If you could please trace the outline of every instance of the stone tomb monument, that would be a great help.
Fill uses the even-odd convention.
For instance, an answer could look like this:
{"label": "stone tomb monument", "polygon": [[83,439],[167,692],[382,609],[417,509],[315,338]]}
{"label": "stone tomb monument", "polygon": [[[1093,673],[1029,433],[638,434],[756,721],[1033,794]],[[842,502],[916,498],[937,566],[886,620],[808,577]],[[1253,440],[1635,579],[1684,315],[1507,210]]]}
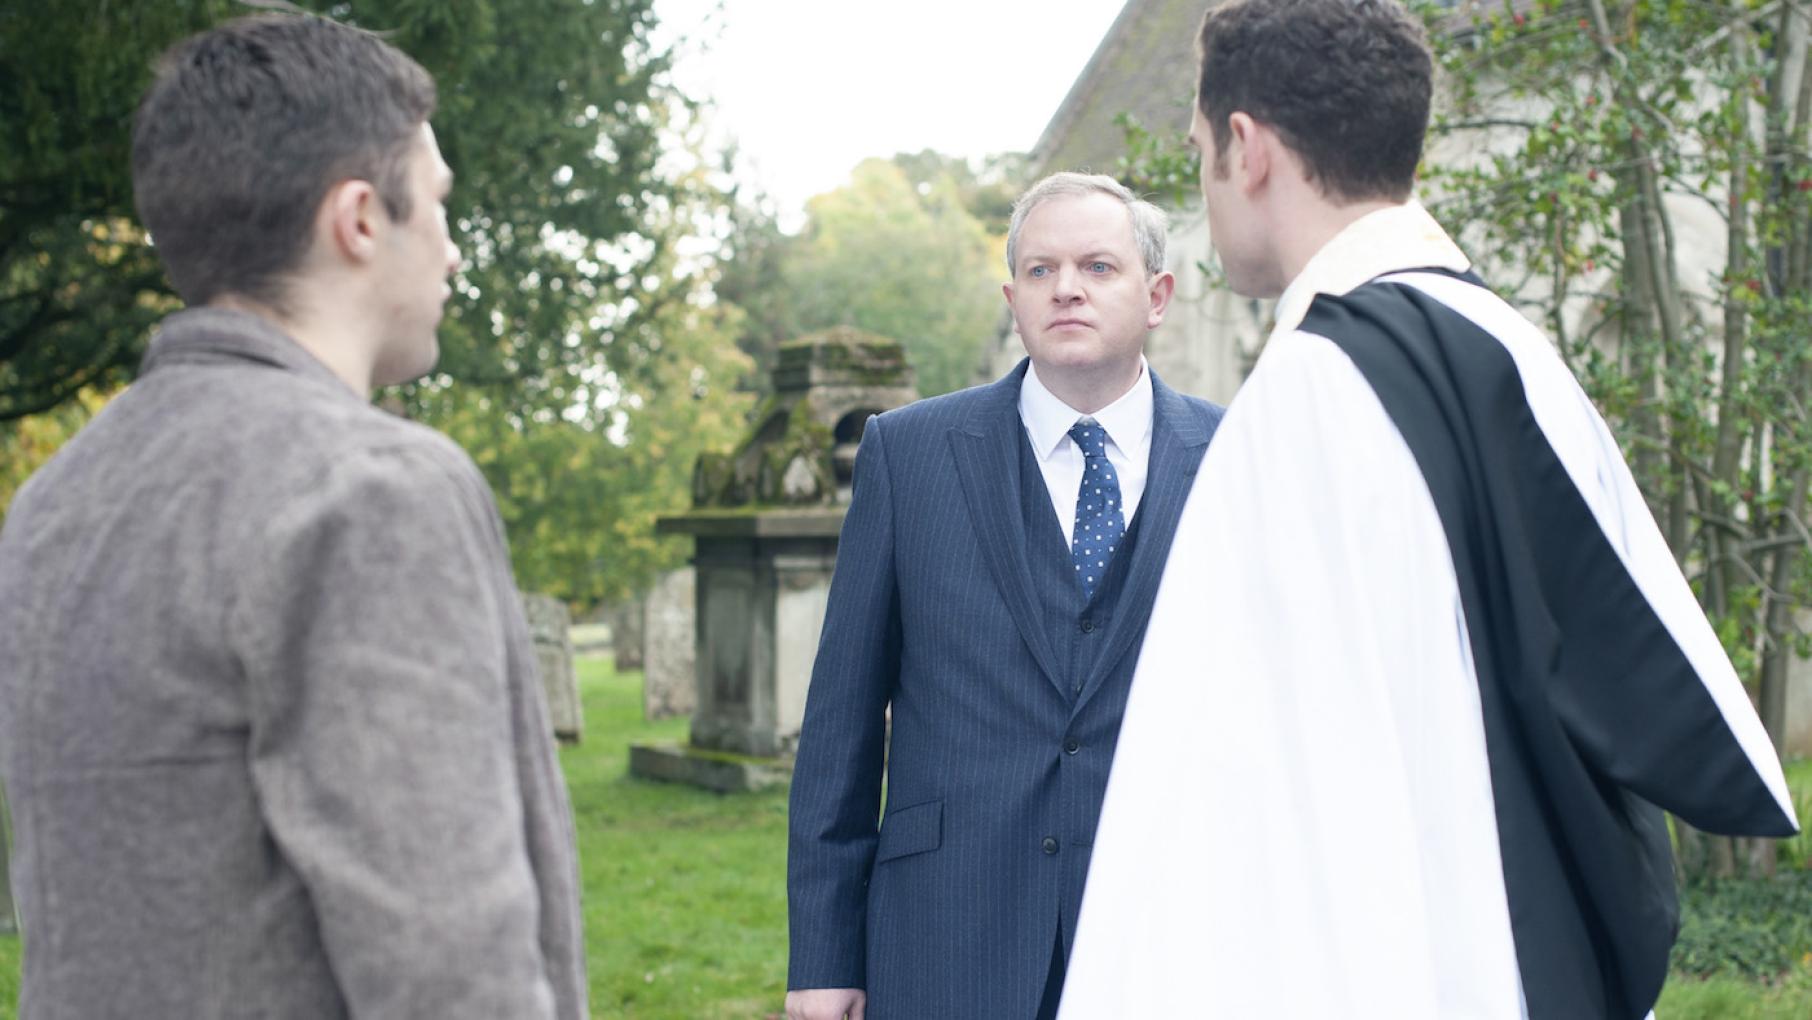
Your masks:
{"label": "stone tomb monument", "polygon": [[757,413],[752,433],[733,453],[701,455],[695,469],[692,513],[660,519],[660,532],[694,537],[696,621],[695,709],[688,744],[632,746],[629,767],[636,776],[690,783],[727,793],[786,782],[802,719],[807,686],[827,603],[839,531],[847,502],[856,448],[869,415],[916,400],[911,373],[899,343],[848,329],[837,329],[791,341],[780,348],[772,396]]}
{"label": "stone tomb monument", "polygon": [[577,743],[582,737],[582,712],[579,701],[570,631],[570,613],[562,601],[544,594],[522,593],[521,597],[536,651],[538,671],[544,690],[554,736],[563,743]]}

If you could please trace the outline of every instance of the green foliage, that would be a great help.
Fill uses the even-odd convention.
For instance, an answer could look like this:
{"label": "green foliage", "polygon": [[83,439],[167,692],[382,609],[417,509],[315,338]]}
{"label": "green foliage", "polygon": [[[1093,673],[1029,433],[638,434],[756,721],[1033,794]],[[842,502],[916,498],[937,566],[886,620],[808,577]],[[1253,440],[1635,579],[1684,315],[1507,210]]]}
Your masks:
{"label": "green foliage", "polygon": [[1126,144],[1125,154],[1119,158],[1116,175],[1121,182],[1136,192],[1174,207],[1187,205],[1199,199],[1200,156],[1187,142],[1187,133],[1175,132],[1160,134],[1149,131],[1132,114],[1122,113],[1115,118],[1115,124],[1121,128]]}
{"label": "green foliage", "polygon": [[[440,82],[441,106],[434,119],[443,150],[458,179],[447,211],[464,259],[442,330],[441,374],[426,387],[455,381],[482,386],[513,413],[566,412],[600,373],[632,374],[662,342],[655,328],[667,303],[686,301],[690,286],[675,281],[673,246],[697,193],[692,180],[674,180],[656,165],[678,143],[663,141],[663,132],[685,120],[686,102],[664,84],[667,56],[651,45],[652,0],[459,0],[449,4],[413,0],[367,0],[331,9],[362,26],[394,30],[391,40],[420,60]],[[428,401],[417,386],[403,391],[406,402]]]}
{"label": "green foliage", "polygon": [[[649,43],[653,0],[451,0],[360,0],[329,5],[321,13],[385,33],[435,75],[441,87],[436,133],[459,179],[448,212],[465,260],[442,334],[442,377],[486,385],[521,412],[564,405],[579,375],[615,360],[617,336],[655,314],[671,287],[648,269],[661,261],[671,236],[646,230],[685,201],[656,165],[663,153],[662,132],[685,104],[663,84],[666,58]],[[255,9],[230,0],[160,0],[129,4],[10,4],[0,15],[0,298],[0,419],[54,406],[83,388],[123,382],[141,354],[147,328],[175,303],[133,217],[128,172],[129,120],[159,52],[194,31]]]}
{"label": "green foliage", "polygon": [[[696,163],[690,104],[666,84],[667,55],[650,43],[654,0],[355,0],[318,8],[328,16],[380,32],[424,64],[440,83],[436,135],[458,179],[447,208],[464,259],[440,334],[442,354],[437,374],[390,395],[408,414],[451,432],[485,468],[510,528],[519,582],[583,605],[626,596],[684,555],[679,544],[653,540],[653,516],[684,507],[692,455],[735,438],[742,408],[732,386],[747,369],[731,342],[739,314],[709,301],[701,263],[680,258],[678,244],[722,201]],[[254,9],[228,0],[161,0],[135,4],[14,4],[0,16],[0,308],[0,421],[124,382],[137,362],[152,322],[177,306],[132,214],[128,173],[129,122],[157,54],[180,37]],[[77,408],[0,432],[0,507],[13,488],[84,417]]]}
{"label": "green foliage", "polygon": [[996,335],[1001,308],[997,285],[1004,280],[1005,238],[1013,204],[1023,186],[1024,156],[1002,153],[974,162],[926,150],[862,163],[845,186],[814,199],[808,206],[809,222],[798,237],[781,232],[773,208],[760,197],[734,199],[726,255],[719,263],[715,294],[748,313],[738,343],[758,364],[749,388],[764,389],[780,344],[819,330],[844,324],[904,343],[922,394],[932,395],[975,383],[988,343]]}
{"label": "green foliage", "polygon": [[[1120,114],[1114,121],[1122,130],[1127,150],[1118,162],[1115,177],[1136,193],[1173,208],[1187,207],[1200,201],[1200,153],[1188,144],[1187,131],[1156,133],[1148,130],[1132,114]],[[1225,277],[1217,259],[1212,257],[1208,260],[1197,260],[1193,269],[1203,275],[1210,287],[1226,287]]]}
{"label": "green foliage", "polygon": [[1792,870],[1773,878],[1734,878],[1713,882],[1688,884],[1681,892],[1682,930],[1670,961],[1674,973],[1695,977],[1725,976],[1777,980],[1812,957],[1812,872]]}
{"label": "green foliage", "polygon": [[40,467],[106,403],[110,396],[90,390],[77,392],[72,400],[43,413],[0,421],[0,525],[4,522],[6,509],[20,487]]}
{"label": "green foliage", "polygon": [[949,188],[954,190],[958,203],[981,224],[989,236],[1004,241],[1014,205],[1026,184],[1027,164],[1025,156],[1019,153],[998,153],[974,161],[945,155],[928,149],[913,153],[898,153],[891,160],[923,196],[936,189]]}
{"label": "green foliage", "polygon": [[896,162],[872,159],[857,166],[848,185],[815,198],[807,205],[811,222],[790,253],[782,276],[794,296],[796,324],[802,333],[845,325],[900,341],[916,374],[919,393],[929,396],[960,388],[974,382],[987,344],[994,336],[1003,305],[997,286],[1005,278],[983,223],[965,206],[960,184],[947,175],[917,185]]}
{"label": "green foliage", "polygon": [[[443,82],[437,129],[458,181],[450,211],[465,258],[442,331],[441,371],[397,393],[410,414],[449,433],[471,453],[498,494],[519,585],[558,596],[580,609],[629,597],[686,556],[685,542],[654,537],[656,517],[686,508],[692,464],[698,453],[735,440],[747,401],[734,390],[749,368],[732,341],[742,317],[735,309],[710,301],[704,275],[709,263],[681,258],[679,244],[724,202],[701,165],[690,104],[665,84],[666,56],[651,45],[652,0],[514,0],[509,4],[466,0],[470,17],[396,0],[397,44],[417,55]],[[373,3],[372,24],[386,13]]]}
{"label": "green foliage", "polygon": [[7,4],[0,12],[0,334],[0,421],[52,409],[87,388],[110,389],[128,378],[142,350],[146,331],[172,304],[161,270],[134,222],[128,173],[129,121],[156,54],[169,42],[216,21],[236,8],[229,0],[169,0],[143,4]]}
{"label": "green foliage", "polygon": [[748,364],[732,343],[734,310],[681,303],[667,306],[651,327],[664,341],[633,374],[634,384],[612,377],[577,392],[563,414],[546,408],[522,416],[488,387],[458,386],[422,392],[416,408],[423,420],[446,432],[471,453],[494,491],[508,533],[518,585],[557,596],[581,611],[636,595],[661,571],[681,565],[690,550],[685,540],[655,537],[655,518],[687,509],[693,463],[700,453],[726,446],[740,435],[749,398],[733,390]]}

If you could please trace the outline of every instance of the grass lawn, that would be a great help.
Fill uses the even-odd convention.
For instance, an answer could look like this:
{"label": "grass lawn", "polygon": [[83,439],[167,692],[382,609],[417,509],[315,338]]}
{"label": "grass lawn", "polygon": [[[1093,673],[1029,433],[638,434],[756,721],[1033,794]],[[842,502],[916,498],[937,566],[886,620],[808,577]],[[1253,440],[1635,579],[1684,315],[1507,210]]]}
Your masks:
{"label": "grass lawn", "polygon": [[0,1016],[10,1020],[14,1014],[18,998],[18,991],[21,945],[18,937],[8,936],[0,936]]}
{"label": "grass lawn", "polygon": [[637,781],[625,776],[630,741],[685,738],[685,719],[650,725],[642,721],[640,674],[615,675],[607,658],[580,658],[579,669],[586,729],[584,742],[561,751],[579,830],[592,1010],[595,1017],[749,1020],[779,1013],[784,995],[786,953],[785,888],[786,792],[728,797],[680,786]]}
{"label": "grass lawn", "polygon": [[[1700,979],[1677,971],[1670,979],[1656,1008],[1658,1020],[1804,1020],[1812,1016],[1812,941],[1803,909],[1812,881],[1812,832],[1802,831],[1801,835],[1780,845],[1776,883],[1724,886],[1720,891],[1684,890],[1682,944],[1676,947],[1675,964],[1681,966],[1681,953],[1690,942],[1698,953],[1713,953],[1727,961],[1734,972],[1737,961],[1748,959],[1752,971],[1772,968],[1755,966],[1758,961],[1778,961],[1785,949],[1787,972],[1776,979],[1758,980],[1733,972]],[[1788,762],[1785,771],[1803,827],[1812,822],[1812,758]],[[1720,898],[1729,901],[1721,907],[1713,903]]]}
{"label": "grass lawn", "polygon": [[1728,976],[1699,980],[1677,976],[1670,978],[1655,1009],[1657,1020],[1805,1020],[1812,1015],[1812,967],[1803,964],[1772,987]]}
{"label": "grass lawn", "polygon": [[[578,660],[586,729],[585,743],[560,752],[578,818],[593,1017],[674,1020],[765,1020],[779,1015],[785,977],[785,792],[726,797],[677,786],[639,782],[625,776],[630,741],[684,738],[685,720],[646,724],[640,713],[640,674],[615,675],[607,659],[586,657]],[[1811,955],[1785,976],[1769,983],[1728,977],[1671,979],[1656,1010],[1660,1020],[1805,1020],[1812,1015],[1812,959]],[[20,943],[0,936],[0,1020],[10,1020],[16,999]],[[1796,762],[1789,769],[1805,817],[1812,794],[1812,762]],[[1807,841],[1802,839],[1781,857],[1783,868],[1806,862]]]}

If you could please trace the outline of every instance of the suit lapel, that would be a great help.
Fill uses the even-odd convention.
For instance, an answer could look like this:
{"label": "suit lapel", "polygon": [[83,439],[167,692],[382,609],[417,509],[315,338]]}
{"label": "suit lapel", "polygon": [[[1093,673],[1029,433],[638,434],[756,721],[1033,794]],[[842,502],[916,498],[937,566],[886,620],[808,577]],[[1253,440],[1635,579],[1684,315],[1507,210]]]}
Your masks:
{"label": "suit lapel", "polygon": [[1078,711],[1143,633],[1170,549],[1175,528],[1213,431],[1204,414],[1153,376],[1153,426],[1146,487],[1137,512],[1140,530],[1125,577],[1125,587],[1102,651],[1076,702]]}
{"label": "suit lapel", "polygon": [[1032,581],[1026,558],[1026,541],[1020,489],[1018,393],[1027,363],[1023,361],[1016,370],[991,387],[987,399],[963,425],[951,428],[947,436],[973,525],[986,565],[1023,639],[1049,681],[1068,698],[1032,593]]}

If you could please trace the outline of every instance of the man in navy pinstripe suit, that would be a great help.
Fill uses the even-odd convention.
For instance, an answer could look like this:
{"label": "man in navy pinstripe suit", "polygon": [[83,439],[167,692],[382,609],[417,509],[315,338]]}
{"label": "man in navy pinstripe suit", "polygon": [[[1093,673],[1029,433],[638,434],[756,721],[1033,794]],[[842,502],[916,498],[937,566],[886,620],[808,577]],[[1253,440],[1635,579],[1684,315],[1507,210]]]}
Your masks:
{"label": "man in navy pinstripe suit", "polygon": [[789,866],[790,944],[788,1015],[795,1020],[1026,1020],[1054,1016],[1088,866],[1090,848],[1138,649],[1178,516],[1222,409],[1164,387],[1142,357],[1146,336],[1164,317],[1175,283],[1164,267],[1165,216],[1108,177],[1063,173],[1039,181],[1016,205],[1009,234],[1006,297],[1030,357],[996,383],[920,402],[871,419],[862,442],[823,634],[810,688],[792,789]]}

